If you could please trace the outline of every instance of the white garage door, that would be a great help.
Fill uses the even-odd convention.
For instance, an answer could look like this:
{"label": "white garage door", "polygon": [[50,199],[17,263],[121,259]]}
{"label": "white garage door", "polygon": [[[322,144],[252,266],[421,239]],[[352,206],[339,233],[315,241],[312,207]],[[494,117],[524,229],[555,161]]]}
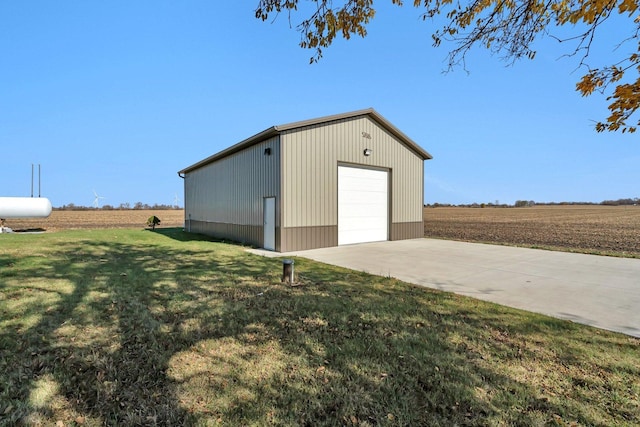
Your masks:
{"label": "white garage door", "polygon": [[388,173],[384,171],[338,166],[338,245],[387,240],[388,236]]}

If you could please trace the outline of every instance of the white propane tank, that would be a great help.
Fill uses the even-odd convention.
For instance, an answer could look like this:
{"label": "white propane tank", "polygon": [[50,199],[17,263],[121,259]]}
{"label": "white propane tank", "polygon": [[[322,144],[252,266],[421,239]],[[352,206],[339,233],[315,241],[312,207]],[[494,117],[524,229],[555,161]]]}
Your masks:
{"label": "white propane tank", "polygon": [[19,218],[46,218],[51,214],[52,208],[51,202],[46,198],[14,197],[0,197],[0,219]]}

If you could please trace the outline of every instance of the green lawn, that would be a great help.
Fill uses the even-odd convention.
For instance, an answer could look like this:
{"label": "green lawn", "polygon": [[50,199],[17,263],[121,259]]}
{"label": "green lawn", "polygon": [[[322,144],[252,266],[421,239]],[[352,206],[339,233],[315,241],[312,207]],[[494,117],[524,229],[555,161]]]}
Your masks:
{"label": "green lawn", "polygon": [[35,235],[0,235],[0,425],[306,425],[400,425],[404,426],[501,425],[635,425],[640,419],[640,340],[621,335],[450,294],[411,286],[399,281],[333,267],[302,259],[295,260],[300,286],[280,285],[281,261],[248,254],[239,246],[205,240],[174,228],[154,232],[138,230],[73,231]]}

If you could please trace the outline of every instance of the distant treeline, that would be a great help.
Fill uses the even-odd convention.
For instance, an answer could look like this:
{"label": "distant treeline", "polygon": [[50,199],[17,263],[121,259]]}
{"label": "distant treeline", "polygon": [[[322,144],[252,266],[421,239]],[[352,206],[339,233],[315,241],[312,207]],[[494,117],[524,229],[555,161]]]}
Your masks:
{"label": "distant treeline", "polygon": [[86,210],[153,210],[178,210],[183,208],[177,205],[159,204],[155,204],[151,205],[140,202],[136,202],[132,207],[130,203],[122,203],[116,207],[112,205],[106,204],[100,207],[96,207],[77,205],[72,203],[52,208],[55,210],[75,210],[79,211]]}
{"label": "distant treeline", "polygon": [[639,205],[640,203],[640,198],[636,198],[632,199],[628,198],[626,199],[610,200],[606,200],[600,203],[602,205],[609,205],[613,206],[624,205]]}
{"label": "distant treeline", "polygon": [[521,207],[544,206],[582,205],[598,205],[615,206],[634,205],[632,206],[640,205],[640,198],[623,198],[625,199],[610,200],[606,200],[598,203],[594,202],[537,202],[529,200],[518,200],[512,205],[507,204],[491,203],[454,204],[446,204],[440,203],[426,204],[425,207],[469,207],[474,208],[497,207],[502,208]]}

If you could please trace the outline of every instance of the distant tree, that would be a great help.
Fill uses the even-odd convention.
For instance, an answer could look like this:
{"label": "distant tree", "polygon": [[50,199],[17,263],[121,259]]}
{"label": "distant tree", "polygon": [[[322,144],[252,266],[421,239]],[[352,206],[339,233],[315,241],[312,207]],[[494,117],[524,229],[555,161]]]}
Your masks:
{"label": "distant tree", "polygon": [[114,210],[114,207],[112,205],[106,204],[104,205],[103,205],[101,209],[104,210]]}
{"label": "distant tree", "polygon": [[[634,125],[626,122],[640,109],[640,0],[413,0],[413,6],[424,9],[421,16],[424,21],[439,15],[446,16],[445,25],[432,33],[433,45],[440,46],[443,41],[454,43],[449,53],[448,65],[450,69],[461,64],[464,68],[467,53],[475,46],[483,47],[511,62],[524,58],[533,59],[536,55],[535,45],[539,38],[550,36],[569,46],[566,55],[579,57],[579,65],[587,71],[576,85],[576,90],[584,96],[597,92],[608,94],[610,116],[595,125],[597,131],[610,131],[635,132],[640,120]],[[287,12],[290,23],[298,9],[310,12],[296,25],[301,35],[300,47],[315,50],[310,62],[316,62],[322,57],[323,49],[329,47],[338,34],[348,40],[352,35],[367,36],[366,27],[374,17],[373,0],[260,0],[254,16],[265,21],[273,14]],[[618,35],[610,48],[618,56],[611,65],[603,65],[593,68],[586,63],[594,40],[602,40],[598,28],[611,17],[617,18],[617,23],[630,23],[629,33]],[[552,30],[568,34],[562,37],[553,36]],[[403,0],[392,0],[392,4],[403,5]],[[298,8],[300,3],[312,6]],[[625,25],[617,25],[623,31]]]}
{"label": "distant tree", "polygon": [[172,205],[164,204],[160,204],[156,203],[150,207],[150,209],[157,210],[171,210],[176,209],[176,207]]}
{"label": "distant tree", "polygon": [[140,210],[144,208],[144,206],[142,202],[136,202],[134,205],[133,209],[136,210]]}
{"label": "distant tree", "polygon": [[634,205],[638,203],[638,199],[624,198],[625,199],[610,200],[606,200],[601,202],[600,204],[603,205],[615,206],[628,205]]}
{"label": "distant tree", "polygon": [[121,203],[118,208],[118,209],[122,210],[126,210],[131,209],[130,204],[131,203],[126,202],[125,203]]}

